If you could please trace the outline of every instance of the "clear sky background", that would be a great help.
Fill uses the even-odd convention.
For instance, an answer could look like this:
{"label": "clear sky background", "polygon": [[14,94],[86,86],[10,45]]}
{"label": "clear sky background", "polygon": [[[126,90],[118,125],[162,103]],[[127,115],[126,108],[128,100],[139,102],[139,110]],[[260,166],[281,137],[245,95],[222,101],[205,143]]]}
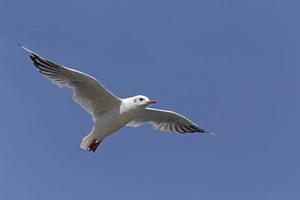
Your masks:
{"label": "clear sky background", "polygon": [[[0,0],[0,88],[1,92],[0,117],[1,122],[0,169],[0,199],[10,200],[97,199],[132,199],[159,200],[166,199],[217,200],[221,199],[236,200],[300,200],[300,158],[299,154],[300,126],[300,1],[294,0],[200,0],[175,1],[159,0],[144,1],[140,0],[41,1],[35,0],[20,1],[12,0]],[[114,93],[121,97],[143,94],[159,101],[154,107],[174,110],[185,115],[203,127],[215,132],[217,136],[191,135],[179,135],[155,131],[149,125],[138,128],[124,128],[105,140],[95,154],[81,150],[79,146],[82,137],[91,131],[92,123],[90,116],[71,100],[71,90],[59,89],[39,74],[32,65],[26,52],[17,46],[18,42],[50,59],[93,75]]]}

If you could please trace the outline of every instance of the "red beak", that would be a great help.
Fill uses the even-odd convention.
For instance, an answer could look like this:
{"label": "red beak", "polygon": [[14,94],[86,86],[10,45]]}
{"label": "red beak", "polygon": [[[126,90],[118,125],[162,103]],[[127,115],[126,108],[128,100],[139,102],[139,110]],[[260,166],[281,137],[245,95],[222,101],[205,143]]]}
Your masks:
{"label": "red beak", "polygon": [[148,104],[153,104],[157,102],[154,100],[150,100],[149,99]]}

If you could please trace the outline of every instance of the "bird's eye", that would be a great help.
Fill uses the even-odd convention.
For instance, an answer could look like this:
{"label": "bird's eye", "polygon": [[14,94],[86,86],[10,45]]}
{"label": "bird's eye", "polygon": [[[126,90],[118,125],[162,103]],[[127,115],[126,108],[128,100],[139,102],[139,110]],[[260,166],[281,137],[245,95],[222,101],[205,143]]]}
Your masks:
{"label": "bird's eye", "polygon": [[145,99],[141,98],[138,100],[142,101]]}

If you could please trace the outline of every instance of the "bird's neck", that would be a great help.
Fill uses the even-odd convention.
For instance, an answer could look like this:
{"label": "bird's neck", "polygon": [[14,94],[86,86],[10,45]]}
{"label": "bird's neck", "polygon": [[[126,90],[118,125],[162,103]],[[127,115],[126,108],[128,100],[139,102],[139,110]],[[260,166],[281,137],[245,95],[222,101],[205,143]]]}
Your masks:
{"label": "bird's neck", "polygon": [[144,108],[141,108],[139,107],[135,104],[134,103],[132,98],[125,98],[127,99],[123,99],[121,103],[120,110],[120,114],[127,113],[134,113],[139,112],[139,111]]}

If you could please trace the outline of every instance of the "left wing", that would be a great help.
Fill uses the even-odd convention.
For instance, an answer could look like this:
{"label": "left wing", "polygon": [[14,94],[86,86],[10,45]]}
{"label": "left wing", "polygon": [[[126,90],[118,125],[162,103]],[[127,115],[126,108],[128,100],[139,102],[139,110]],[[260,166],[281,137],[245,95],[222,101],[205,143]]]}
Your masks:
{"label": "left wing", "polygon": [[136,127],[143,125],[145,123],[151,123],[154,127],[154,128],[162,131],[166,131],[177,132],[183,134],[188,133],[192,133],[196,132],[203,133],[207,132],[207,131],[201,128],[190,120],[183,116],[177,113],[172,111],[162,110],[150,108],[147,108],[139,114],[136,118],[127,124],[127,126]]}

